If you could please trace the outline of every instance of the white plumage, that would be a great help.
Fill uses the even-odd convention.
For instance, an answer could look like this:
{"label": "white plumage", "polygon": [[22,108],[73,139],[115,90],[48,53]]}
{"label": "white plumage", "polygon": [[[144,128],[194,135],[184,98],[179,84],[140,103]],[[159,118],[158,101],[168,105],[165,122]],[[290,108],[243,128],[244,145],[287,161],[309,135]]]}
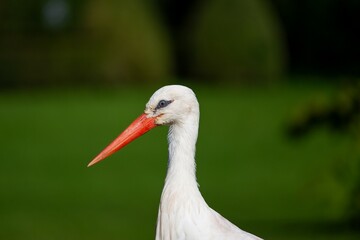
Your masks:
{"label": "white plumage", "polygon": [[[120,142],[116,139],[112,144],[95,158],[89,165],[96,163],[124,146],[134,139],[156,126],[163,125],[170,125],[168,137],[169,149],[168,170],[161,198],[158,215],[156,234],[156,240],[218,240],[222,239],[231,240],[254,240],[259,238],[238,228],[219,214],[209,207],[200,193],[196,179],[195,166],[195,147],[198,135],[199,117],[199,105],[195,95],[192,90],[186,87],[178,85],[172,85],[161,88],[155,92],[146,105],[145,113],[141,120],[135,120],[124,133],[128,135],[124,136],[120,135],[118,138],[126,139]],[[140,125],[147,125],[146,129],[137,130]],[[132,132],[139,132],[137,136],[132,136]]]}

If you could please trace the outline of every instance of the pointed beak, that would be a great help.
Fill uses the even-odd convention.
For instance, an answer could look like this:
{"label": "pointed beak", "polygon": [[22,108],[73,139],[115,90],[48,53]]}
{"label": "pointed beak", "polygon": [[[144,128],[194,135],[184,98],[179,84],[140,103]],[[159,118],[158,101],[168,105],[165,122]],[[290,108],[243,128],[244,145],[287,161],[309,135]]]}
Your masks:
{"label": "pointed beak", "polygon": [[111,143],[87,165],[89,167],[99,162],[122,148],[137,138],[141,136],[150,130],[157,126],[155,122],[155,118],[153,117],[148,118],[146,114],[142,114],[134,121]]}

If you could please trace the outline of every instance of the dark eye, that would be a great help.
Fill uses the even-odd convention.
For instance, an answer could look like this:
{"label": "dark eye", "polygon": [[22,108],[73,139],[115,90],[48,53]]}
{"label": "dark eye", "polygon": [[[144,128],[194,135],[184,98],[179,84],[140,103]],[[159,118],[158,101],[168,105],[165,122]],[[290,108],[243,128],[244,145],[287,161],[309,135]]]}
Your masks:
{"label": "dark eye", "polygon": [[155,109],[157,110],[158,109],[163,108],[170,104],[172,101],[170,100],[160,100]]}

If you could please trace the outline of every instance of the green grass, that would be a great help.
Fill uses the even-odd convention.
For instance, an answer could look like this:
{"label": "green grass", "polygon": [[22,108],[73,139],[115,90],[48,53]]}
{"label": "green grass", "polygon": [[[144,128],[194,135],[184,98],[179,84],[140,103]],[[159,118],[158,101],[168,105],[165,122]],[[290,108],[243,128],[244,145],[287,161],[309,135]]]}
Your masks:
{"label": "green grass", "polygon": [[[4,92],[0,93],[0,239],[154,239],[157,209],[166,171],[167,158],[166,127],[155,129],[105,161],[91,168],[86,168],[86,164],[130,123],[136,117],[141,113],[147,100],[155,89],[115,89],[111,90]],[[346,154],[352,141],[345,136],[331,134],[325,129],[318,130],[300,141],[291,141],[285,137],[285,125],[295,110],[315,97],[330,95],[334,88],[321,85],[289,85],[266,89],[242,89],[194,87],[201,106],[200,130],[197,148],[198,179],[203,194],[209,205],[236,224],[267,239],[358,239],[359,235],[345,231],[326,231],[326,224],[342,220],[346,206],[346,189],[333,176],[334,163]],[[325,223],[325,227],[316,227],[320,223]]]}

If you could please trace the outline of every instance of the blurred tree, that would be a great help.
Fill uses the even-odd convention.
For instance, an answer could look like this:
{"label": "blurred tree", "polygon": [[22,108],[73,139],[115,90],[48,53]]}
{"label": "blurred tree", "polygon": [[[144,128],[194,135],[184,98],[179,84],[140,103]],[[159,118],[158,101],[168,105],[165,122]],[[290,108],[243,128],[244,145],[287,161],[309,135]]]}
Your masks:
{"label": "blurred tree", "polygon": [[172,57],[170,52],[170,48],[166,33],[159,22],[158,19],[150,5],[141,0],[129,0],[123,1],[110,0],[106,1],[91,1],[86,10],[86,25],[91,34],[101,47],[97,49],[101,61],[100,66],[107,79],[114,79],[137,80],[141,82],[165,80],[171,74],[172,66]]}
{"label": "blurred tree", "polygon": [[279,78],[284,71],[285,59],[284,45],[279,24],[271,7],[266,1],[260,0],[210,0],[197,7],[192,17],[188,23],[189,30],[188,33],[193,33],[189,37],[188,43],[191,47],[188,53],[188,66],[193,76],[221,81],[246,82],[255,83],[270,82]]}
{"label": "blurred tree", "polygon": [[170,53],[169,43],[155,12],[144,0],[106,0],[102,1],[90,0],[37,0],[21,3],[17,1],[4,0],[0,2],[0,85],[5,86],[44,84],[95,83],[106,82],[110,83],[125,82],[148,82],[161,81],[171,75],[172,63]]}
{"label": "blurred tree", "polygon": [[337,194],[337,199],[333,204],[339,215],[343,215],[345,219],[349,219],[352,227],[353,225],[357,230],[360,222],[360,120],[360,85],[351,85],[338,91],[332,101],[316,100],[309,105],[302,108],[291,121],[287,129],[287,133],[289,137],[296,139],[303,137],[311,132],[324,126],[328,126],[333,132],[338,133],[347,134],[350,138],[352,144],[349,144],[348,149],[342,156],[335,157],[333,161],[333,166],[329,169],[324,169],[320,179],[315,179],[311,185],[312,187],[317,186],[319,191],[328,191],[329,196],[336,192]]}

